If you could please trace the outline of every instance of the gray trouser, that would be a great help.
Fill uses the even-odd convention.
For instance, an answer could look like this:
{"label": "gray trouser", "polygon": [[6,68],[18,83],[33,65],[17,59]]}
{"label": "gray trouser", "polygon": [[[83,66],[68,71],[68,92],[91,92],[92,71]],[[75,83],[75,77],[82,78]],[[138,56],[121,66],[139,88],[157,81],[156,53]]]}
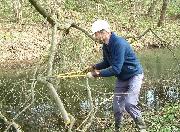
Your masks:
{"label": "gray trouser", "polygon": [[133,119],[135,121],[136,119],[141,117],[141,113],[137,105],[140,91],[142,83],[143,78],[143,74],[139,74],[134,76],[133,77],[126,81],[118,80],[116,81],[116,85],[114,91],[113,109],[114,113],[115,121],[116,124],[119,124],[122,120],[122,116],[125,109],[130,115]]}

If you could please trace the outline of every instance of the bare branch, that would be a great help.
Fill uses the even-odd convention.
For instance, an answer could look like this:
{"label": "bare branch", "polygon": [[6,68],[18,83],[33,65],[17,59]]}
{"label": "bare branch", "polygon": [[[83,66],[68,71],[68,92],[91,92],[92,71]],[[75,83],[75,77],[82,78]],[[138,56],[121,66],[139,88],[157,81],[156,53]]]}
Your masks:
{"label": "bare branch", "polygon": [[66,32],[70,32],[68,31],[71,27],[75,28],[81,31],[90,38],[94,41],[99,43],[103,43],[101,42],[100,42],[97,40],[84,29],[78,26],[77,24],[73,23],[72,23],[70,27],[69,28],[69,29],[68,28]]}
{"label": "bare branch", "polygon": [[94,106],[93,104],[93,100],[91,94],[91,87],[90,89],[88,78],[86,78],[87,91],[88,97],[90,104],[90,110],[92,110]]}
{"label": "bare branch", "polygon": [[144,31],[141,35],[136,37],[131,37],[133,36],[126,37],[127,39],[132,38],[133,40],[129,43],[133,43],[137,41],[147,34],[151,29],[152,28],[148,28],[148,29]]}
{"label": "bare branch", "polygon": [[53,67],[52,69],[53,65],[54,58],[56,51],[57,47],[56,36],[57,29],[57,25],[56,23],[53,27],[52,34],[52,38],[50,50],[48,64],[48,71],[47,76],[52,76],[52,71]]}
{"label": "bare branch", "polygon": [[169,0],[163,0],[163,4],[162,8],[161,13],[158,24],[156,25],[159,27],[162,25],[165,18],[165,16],[168,4]]}
{"label": "bare branch", "polygon": [[41,15],[46,19],[47,19],[47,20],[52,26],[56,23],[55,22],[51,17],[51,15],[46,12],[37,2],[36,0],[29,0],[29,1]]}
{"label": "bare branch", "polygon": [[179,68],[180,71],[180,69],[179,60],[177,58],[175,54],[171,48],[169,46],[170,42],[167,43],[166,41],[161,38],[151,29],[150,30],[155,36],[155,37],[159,39],[163,44],[162,46],[166,48],[171,52],[173,56],[176,61]]}
{"label": "bare branch", "polygon": [[[46,19],[47,19],[47,20],[52,26],[55,25],[55,20],[53,20],[51,15],[46,12],[35,0],[29,0],[29,1],[41,15]],[[90,38],[94,41],[99,43],[103,43],[101,42],[100,42],[97,40],[85,30],[77,25],[78,24],[73,23],[72,24],[71,23],[67,29],[67,26],[65,26],[63,27],[66,27],[65,34],[68,34],[71,27],[75,28],[83,32],[84,33]],[[63,26],[61,27],[58,26],[58,31],[60,29],[64,29],[62,28]]]}
{"label": "bare branch", "polygon": [[[6,125],[7,123],[9,125],[8,128],[9,126],[8,130],[11,126],[12,127],[17,131],[15,132],[23,132],[21,129],[20,125],[16,124],[18,123],[12,122],[14,123],[9,122],[5,116],[0,112],[0,119],[4,121]],[[7,129],[4,131],[5,132]]]}

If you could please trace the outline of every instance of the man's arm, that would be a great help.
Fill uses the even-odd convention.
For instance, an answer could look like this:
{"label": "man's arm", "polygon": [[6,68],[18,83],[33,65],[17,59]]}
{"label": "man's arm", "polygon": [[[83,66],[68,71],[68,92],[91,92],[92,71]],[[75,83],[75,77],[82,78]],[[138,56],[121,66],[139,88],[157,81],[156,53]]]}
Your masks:
{"label": "man's arm", "polygon": [[98,70],[104,69],[109,67],[110,66],[108,62],[106,54],[103,48],[103,61],[97,64],[95,64],[95,69]]}
{"label": "man's arm", "polygon": [[108,68],[104,69],[100,71],[100,76],[103,77],[107,77],[116,75],[120,74],[125,58],[125,53],[126,47],[124,43],[122,44],[116,43],[112,54],[113,55],[112,58],[112,66],[111,66]]}

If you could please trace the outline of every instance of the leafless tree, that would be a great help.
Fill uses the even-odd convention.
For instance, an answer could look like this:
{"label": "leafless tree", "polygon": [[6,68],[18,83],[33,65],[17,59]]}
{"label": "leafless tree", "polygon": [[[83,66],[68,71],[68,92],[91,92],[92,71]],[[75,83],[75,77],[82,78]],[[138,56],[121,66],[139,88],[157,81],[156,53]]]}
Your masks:
{"label": "leafless tree", "polygon": [[15,15],[16,21],[16,22],[20,23],[22,20],[22,8],[23,0],[13,0],[12,5],[13,3],[13,11]]}
{"label": "leafless tree", "polygon": [[165,16],[168,4],[169,1],[167,0],[163,0],[163,3],[161,12],[158,24],[156,25],[159,27],[162,25],[165,18]]}
{"label": "leafless tree", "polygon": [[159,0],[153,0],[148,10],[147,15],[151,17],[153,13],[153,11],[156,5]]}

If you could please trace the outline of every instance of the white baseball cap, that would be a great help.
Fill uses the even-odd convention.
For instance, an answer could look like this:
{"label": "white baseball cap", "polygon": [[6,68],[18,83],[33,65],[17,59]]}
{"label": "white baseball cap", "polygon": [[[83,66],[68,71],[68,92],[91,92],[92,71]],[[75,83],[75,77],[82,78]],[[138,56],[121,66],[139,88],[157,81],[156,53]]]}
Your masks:
{"label": "white baseball cap", "polygon": [[99,20],[95,21],[92,25],[91,29],[93,34],[104,29],[105,30],[108,32],[110,32],[110,26],[107,21],[103,20]]}

